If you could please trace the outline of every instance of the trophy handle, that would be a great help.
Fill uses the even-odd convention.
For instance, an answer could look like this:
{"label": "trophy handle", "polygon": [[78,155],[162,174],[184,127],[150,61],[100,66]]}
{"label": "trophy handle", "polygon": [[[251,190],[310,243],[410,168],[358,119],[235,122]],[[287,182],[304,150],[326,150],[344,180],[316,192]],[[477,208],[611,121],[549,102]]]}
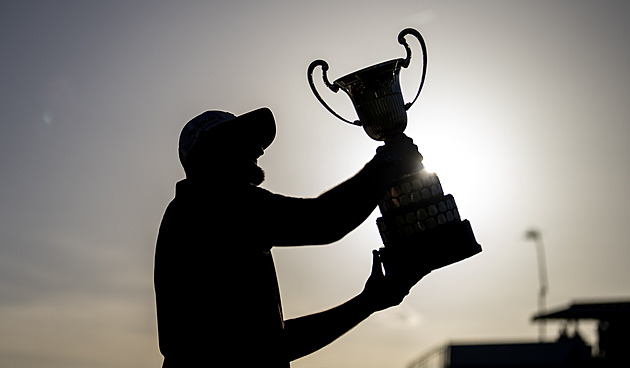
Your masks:
{"label": "trophy handle", "polygon": [[408,28],[401,31],[398,36],[398,42],[405,47],[407,54],[406,58],[401,65],[402,67],[406,68],[409,66],[411,59],[411,49],[404,37],[410,34],[416,37],[420,44],[422,51],[423,61],[422,74],[420,84],[418,90],[414,99],[409,103],[405,103],[405,110],[408,110],[415,102],[419,96],[421,90],[424,84],[426,74],[427,64],[427,54],[426,45],[424,40],[420,33],[416,29]]}
{"label": "trophy handle", "polygon": [[315,60],[308,66],[307,76],[310,87],[316,97],[323,106],[336,117],[341,120],[347,123],[360,126],[361,122],[358,120],[353,122],[346,119],[342,117],[333,110],[323,99],[318,92],[313,81],[313,74],[314,70],[317,66],[321,66],[322,70],[323,79],[324,83],[332,92],[337,93],[339,89],[339,86],[330,83],[327,76],[327,72],[330,66],[323,60]]}

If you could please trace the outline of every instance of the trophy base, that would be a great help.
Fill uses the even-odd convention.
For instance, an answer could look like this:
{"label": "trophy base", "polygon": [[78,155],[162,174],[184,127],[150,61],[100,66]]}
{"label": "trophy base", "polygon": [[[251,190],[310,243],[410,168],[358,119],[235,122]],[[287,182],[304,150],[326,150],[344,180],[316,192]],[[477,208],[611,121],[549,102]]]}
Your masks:
{"label": "trophy base", "polygon": [[427,230],[390,243],[379,250],[386,274],[390,276],[408,278],[413,284],[433,270],[453,264],[468,258],[482,251],[481,247],[476,240],[469,221],[464,219],[463,221],[447,223],[436,228]]}
{"label": "trophy base", "polygon": [[481,246],[477,243],[469,221],[461,219],[454,197],[449,194],[445,195],[437,175],[423,169],[404,176],[395,181],[379,205],[382,215],[376,222],[384,245],[379,251],[387,274],[417,282],[422,277],[433,270],[458,262],[481,252]]}

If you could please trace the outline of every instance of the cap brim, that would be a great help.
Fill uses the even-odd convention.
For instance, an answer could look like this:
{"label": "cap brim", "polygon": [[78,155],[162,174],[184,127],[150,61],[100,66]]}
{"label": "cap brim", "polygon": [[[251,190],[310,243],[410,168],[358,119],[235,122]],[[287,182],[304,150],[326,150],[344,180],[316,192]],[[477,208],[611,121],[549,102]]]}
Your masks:
{"label": "cap brim", "polygon": [[273,114],[269,108],[263,107],[243,114],[228,122],[227,123],[234,128],[238,128],[241,133],[247,135],[259,143],[264,150],[275,140],[276,130],[275,120]]}

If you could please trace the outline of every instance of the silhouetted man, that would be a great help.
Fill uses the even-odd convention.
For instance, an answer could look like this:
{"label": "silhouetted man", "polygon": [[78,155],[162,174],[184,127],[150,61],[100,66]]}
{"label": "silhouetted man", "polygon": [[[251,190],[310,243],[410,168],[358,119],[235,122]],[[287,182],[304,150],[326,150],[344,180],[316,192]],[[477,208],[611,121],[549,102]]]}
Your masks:
{"label": "silhouetted man", "polygon": [[316,198],[292,198],[272,193],[259,187],[265,175],[256,162],[275,137],[275,122],[270,109],[261,108],[237,117],[226,112],[208,111],[191,120],[182,130],[179,145],[179,155],[187,177],[177,184],[175,197],[166,210],[158,235],[155,259],[155,287],[160,348],[166,368],[213,366],[272,367],[288,367],[290,361],[309,354],[327,345],[375,312],[399,304],[411,288],[383,275],[378,253],[374,252],[372,272],[361,293],[343,304],[328,311],[284,321],[271,249],[277,247],[329,244],[339,240],[365,220],[379,203],[393,179],[417,167],[421,157],[411,139],[403,136],[378,148],[375,156],[354,176]]}

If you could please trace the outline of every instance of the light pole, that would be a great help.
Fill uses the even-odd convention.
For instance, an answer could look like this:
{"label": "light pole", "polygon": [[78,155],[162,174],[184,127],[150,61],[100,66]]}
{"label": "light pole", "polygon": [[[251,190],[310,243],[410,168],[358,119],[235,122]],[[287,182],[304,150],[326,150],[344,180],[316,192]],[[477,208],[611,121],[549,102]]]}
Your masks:
{"label": "light pole", "polygon": [[[548,282],[546,260],[542,238],[540,232],[534,228],[526,231],[525,235],[527,240],[533,240],[535,243],[537,254],[537,259],[539,275],[539,282],[540,286],[538,298],[538,304],[539,314],[544,312],[546,308],[546,297],[548,290]],[[539,321],[539,340],[544,342],[546,335],[546,331],[545,320],[543,319]]]}

